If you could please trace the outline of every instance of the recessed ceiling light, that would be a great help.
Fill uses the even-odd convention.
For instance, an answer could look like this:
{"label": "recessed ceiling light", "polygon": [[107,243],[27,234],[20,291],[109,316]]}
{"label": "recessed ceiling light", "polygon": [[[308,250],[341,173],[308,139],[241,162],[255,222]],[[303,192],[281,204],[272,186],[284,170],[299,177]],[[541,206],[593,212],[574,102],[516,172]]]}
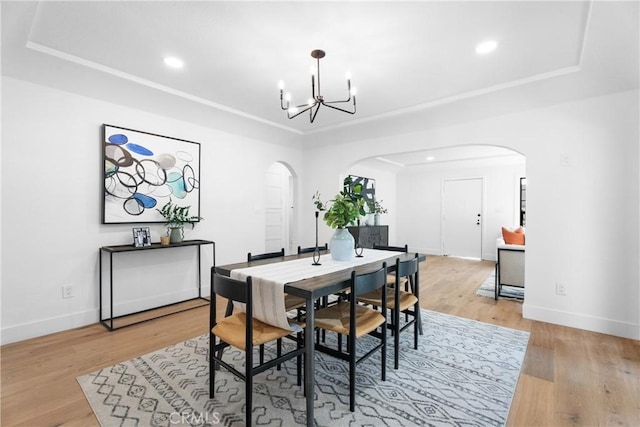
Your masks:
{"label": "recessed ceiling light", "polygon": [[183,67],[184,63],[182,60],[176,57],[164,57],[163,60],[165,64],[169,67],[178,69]]}
{"label": "recessed ceiling light", "polygon": [[436,158],[433,156],[428,156],[427,158],[426,156],[426,161],[432,161]]}
{"label": "recessed ceiling light", "polygon": [[491,52],[495,50],[497,46],[497,42],[493,40],[489,40],[481,43],[476,46],[476,53],[481,54],[486,54]]}

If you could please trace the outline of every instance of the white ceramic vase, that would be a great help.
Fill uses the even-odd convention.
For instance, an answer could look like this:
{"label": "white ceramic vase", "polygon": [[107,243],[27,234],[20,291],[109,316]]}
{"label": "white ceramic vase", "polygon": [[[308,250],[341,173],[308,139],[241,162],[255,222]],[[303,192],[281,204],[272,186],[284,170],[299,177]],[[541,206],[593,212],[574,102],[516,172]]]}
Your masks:
{"label": "white ceramic vase", "polygon": [[345,228],[337,228],[329,243],[329,247],[332,260],[343,261],[351,261],[354,257],[355,240],[349,231]]}

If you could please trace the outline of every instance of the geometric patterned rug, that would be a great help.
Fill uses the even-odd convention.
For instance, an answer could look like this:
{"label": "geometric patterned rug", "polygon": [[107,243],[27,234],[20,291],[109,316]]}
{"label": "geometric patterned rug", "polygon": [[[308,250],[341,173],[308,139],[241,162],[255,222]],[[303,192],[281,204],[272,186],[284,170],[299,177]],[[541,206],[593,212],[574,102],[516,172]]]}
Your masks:
{"label": "geometric patterned rug", "polygon": [[[378,352],[357,367],[356,412],[349,412],[348,371],[347,363],[322,353],[316,352],[316,382],[315,421],[318,426],[356,426],[373,425],[400,426],[419,425],[442,426],[503,426],[506,421],[527,346],[529,333],[422,309],[424,335],[419,337],[419,350],[413,350],[412,330],[401,333],[400,369],[393,370],[393,341],[389,342],[386,382],[380,380],[380,357]],[[214,399],[208,399],[208,334],[200,336],[77,378],[101,426],[166,426],[181,425],[204,426],[244,426],[244,384],[222,368],[216,375],[216,394]],[[306,402],[302,388],[296,385],[295,359],[282,365],[282,370],[271,369],[255,377],[253,423],[257,425],[280,426],[306,425]],[[245,357],[238,351],[229,347],[225,352],[225,359],[242,367]],[[362,338],[358,344],[358,355],[374,343]],[[274,347],[266,347],[266,359],[275,353]],[[327,334],[327,340],[330,344],[334,334]]]}
{"label": "geometric patterned rug", "polygon": [[[495,298],[495,272],[492,272],[490,275],[476,291],[476,295],[482,296],[484,297]],[[503,285],[501,291],[500,298],[523,300],[524,298],[525,289],[521,287],[517,287],[513,286]]]}

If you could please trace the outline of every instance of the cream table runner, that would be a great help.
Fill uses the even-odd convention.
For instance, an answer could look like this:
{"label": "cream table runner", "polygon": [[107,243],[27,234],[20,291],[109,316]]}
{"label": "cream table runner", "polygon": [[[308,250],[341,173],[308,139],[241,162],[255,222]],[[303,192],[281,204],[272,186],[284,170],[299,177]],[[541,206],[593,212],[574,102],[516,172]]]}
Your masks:
{"label": "cream table runner", "polygon": [[[231,271],[231,278],[244,281],[247,277],[252,276],[253,306],[253,317],[261,321],[286,330],[299,331],[299,326],[290,323],[285,309],[284,284],[352,268],[357,266],[387,259],[399,255],[399,252],[369,249],[365,249],[361,258],[354,257],[352,261],[334,261],[329,254],[322,257],[320,266],[312,266],[312,258],[302,258],[289,261],[279,262],[238,269]],[[244,304],[233,303],[240,310],[245,311]]]}

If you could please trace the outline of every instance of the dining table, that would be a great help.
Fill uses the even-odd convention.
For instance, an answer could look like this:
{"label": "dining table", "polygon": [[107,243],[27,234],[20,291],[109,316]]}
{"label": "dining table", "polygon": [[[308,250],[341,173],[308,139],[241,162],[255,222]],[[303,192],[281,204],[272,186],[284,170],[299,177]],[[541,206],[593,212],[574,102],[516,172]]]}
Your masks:
{"label": "dining table", "polygon": [[[282,292],[303,298],[306,302],[304,342],[305,347],[304,385],[306,400],[307,426],[314,426],[314,390],[315,384],[314,373],[315,369],[314,314],[314,301],[342,291],[350,287],[351,273],[364,274],[378,270],[385,261],[390,272],[394,270],[396,259],[403,261],[414,258],[417,254],[373,249],[364,249],[361,257],[355,257],[350,261],[333,261],[329,253],[323,253],[319,265],[313,265],[312,254],[297,254],[259,260],[215,266],[215,273],[230,277],[242,277],[251,276],[255,286],[256,279],[268,282],[273,280],[283,282]],[[418,253],[419,261],[424,261],[426,256]],[[233,307],[228,305],[226,315],[230,315]],[[282,275],[282,271],[292,270],[294,273]]]}

